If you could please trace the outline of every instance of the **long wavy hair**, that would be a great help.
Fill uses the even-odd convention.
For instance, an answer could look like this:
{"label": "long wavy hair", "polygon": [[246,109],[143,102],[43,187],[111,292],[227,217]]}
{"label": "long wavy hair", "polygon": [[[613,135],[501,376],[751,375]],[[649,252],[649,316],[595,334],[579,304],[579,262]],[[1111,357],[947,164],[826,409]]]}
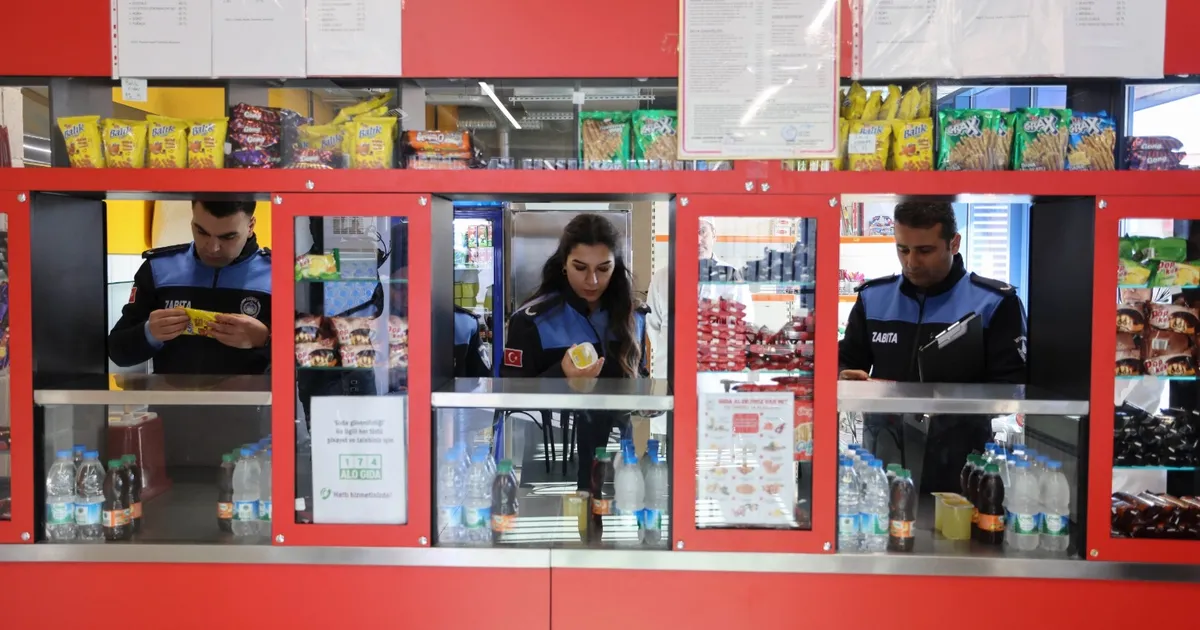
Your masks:
{"label": "long wavy hair", "polygon": [[543,266],[541,283],[527,304],[554,294],[569,295],[574,293],[566,277],[565,268],[570,253],[578,245],[604,245],[613,252],[614,266],[611,278],[599,301],[599,306],[608,313],[608,332],[614,340],[604,339],[605,355],[616,359],[625,377],[637,377],[642,350],[634,317],[635,305],[634,301],[632,275],[624,260],[619,244],[618,232],[611,222],[597,214],[580,214],[571,220],[564,229],[556,250]]}

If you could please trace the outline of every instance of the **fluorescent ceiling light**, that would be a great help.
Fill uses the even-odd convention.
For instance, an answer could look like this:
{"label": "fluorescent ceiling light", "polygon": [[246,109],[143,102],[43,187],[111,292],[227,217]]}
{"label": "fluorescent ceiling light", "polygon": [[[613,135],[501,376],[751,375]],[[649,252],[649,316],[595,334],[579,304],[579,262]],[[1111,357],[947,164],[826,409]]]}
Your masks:
{"label": "fluorescent ceiling light", "polygon": [[481,81],[479,84],[481,89],[493,102],[500,110],[513,126],[516,129],[521,129],[521,125],[516,120],[505,106],[500,101],[494,92],[492,87],[485,82]]}

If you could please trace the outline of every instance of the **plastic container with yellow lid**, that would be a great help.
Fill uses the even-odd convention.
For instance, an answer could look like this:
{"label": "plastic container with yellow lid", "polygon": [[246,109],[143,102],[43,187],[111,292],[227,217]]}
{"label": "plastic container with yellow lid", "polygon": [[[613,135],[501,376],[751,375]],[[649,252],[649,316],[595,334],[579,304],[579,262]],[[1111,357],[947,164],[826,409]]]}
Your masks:
{"label": "plastic container with yellow lid", "polygon": [[974,506],[970,501],[958,494],[952,493],[933,493],[936,499],[935,516],[935,529],[940,532],[946,538],[952,540],[969,540],[971,536],[971,525],[974,512]]}
{"label": "plastic container with yellow lid", "polygon": [[583,369],[590,367],[598,361],[599,357],[593,344],[589,342],[584,343],[573,346],[567,351],[576,368]]}

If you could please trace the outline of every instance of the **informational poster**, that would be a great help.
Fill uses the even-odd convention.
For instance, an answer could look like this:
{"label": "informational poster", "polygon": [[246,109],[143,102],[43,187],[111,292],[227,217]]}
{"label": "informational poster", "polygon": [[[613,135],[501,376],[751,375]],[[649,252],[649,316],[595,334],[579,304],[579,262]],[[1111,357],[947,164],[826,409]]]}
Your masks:
{"label": "informational poster", "polygon": [[861,0],[859,16],[861,39],[857,54],[855,74],[859,76],[895,79],[908,78],[951,77],[958,75],[951,46],[951,34],[949,14],[953,6],[944,0]]}
{"label": "informational poster", "polygon": [[1163,78],[1165,47],[1166,0],[1069,0],[1066,18],[1066,67],[1068,76],[1085,77]]}
{"label": "informational poster", "polygon": [[789,392],[758,393],[701,393],[697,453],[699,477],[697,492],[697,514],[708,513],[707,524],[728,527],[748,526],[787,527],[795,523],[796,482],[793,466],[795,447],[793,394]]}
{"label": "informational poster", "polygon": [[314,505],[313,518],[315,523],[361,524],[403,524],[407,522],[406,398],[393,396],[312,397],[311,412],[312,464]]}
{"label": "informational poster", "polygon": [[773,159],[835,157],[838,151],[838,36],[840,5],[836,0],[784,0],[740,2],[721,0],[683,0],[679,110],[679,157],[686,159],[720,159],[743,158]]}
{"label": "informational poster", "polygon": [[116,0],[116,62],[113,75],[143,78],[209,78],[213,77],[212,56],[212,0]]}
{"label": "informational poster", "polygon": [[1005,77],[1060,76],[1065,74],[1064,49],[1064,19],[1063,0],[955,0],[956,39],[953,55],[959,67],[959,76],[974,77]]}
{"label": "informational poster", "polygon": [[305,0],[213,0],[212,36],[213,48],[213,75],[220,77],[304,77],[306,72],[305,27]]}
{"label": "informational poster", "polygon": [[401,11],[403,3],[399,0],[307,0],[307,75],[312,76],[401,76]]}

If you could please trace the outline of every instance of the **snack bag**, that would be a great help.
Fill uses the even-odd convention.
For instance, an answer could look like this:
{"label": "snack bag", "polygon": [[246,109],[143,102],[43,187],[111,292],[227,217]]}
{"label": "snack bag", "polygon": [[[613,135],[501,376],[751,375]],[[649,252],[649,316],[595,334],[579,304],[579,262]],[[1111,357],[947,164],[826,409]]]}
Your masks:
{"label": "snack bag", "polygon": [[338,365],[337,353],[333,349],[333,340],[326,339],[315,342],[297,343],[295,347],[295,352],[297,364],[302,367],[334,367]]}
{"label": "snack bag", "polygon": [[585,111],[580,113],[581,159],[588,169],[622,168],[629,159],[630,112],[597,112]]}
{"label": "snack bag", "polygon": [[146,117],[150,125],[148,136],[148,168],[185,168],[187,164],[188,151],[187,140],[188,122],[181,120],[167,117],[150,115]]}
{"label": "snack bag", "polygon": [[1116,134],[1114,120],[1102,111],[1097,114],[1074,113],[1070,123],[1069,148],[1067,158],[1067,170],[1115,170],[1115,154]]}
{"label": "snack bag", "polygon": [[1049,171],[1064,170],[1070,137],[1069,130],[1072,114],[1070,109],[1023,108],[1014,114],[1012,161],[1013,170],[1032,171]]}
{"label": "snack bag", "polygon": [[101,122],[102,139],[105,151],[105,160],[108,168],[141,168],[145,166],[146,154],[147,123],[143,121],[112,119],[106,119]]}
{"label": "snack bag", "polygon": [[394,145],[395,131],[398,120],[393,117],[374,118],[363,116],[350,123],[350,128],[345,137],[354,144],[349,154],[351,158],[351,168],[362,169],[384,169],[393,167]]}
{"label": "snack bag", "polygon": [[389,368],[404,369],[408,368],[408,350],[406,345],[391,345],[389,349]]}
{"label": "snack bag", "polygon": [[1126,259],[1121,259],[1118,271],[1118,283],[1122,285],[1144,285],[1148,283],[1150,279],[1150,270],[1145,266],[1135,261]]}
{"label": "snack bag", "polygon": [[340,347],[341,363],[343,367],[371,368],[375,366],[376,362],[376,350],[372,345],[362,344],[344,345]]}
{"label": "snack bag", "polygon": [[931,117],[931,102],[932,98],[931,87],[928,85],[923,85],[920,89],[920,101],[917,109],[916,118],[927,118]]}
{"label": "snack bag", "polygon": [[406,319],[395,315],[390,315],[388,319],[389,340],[389,344],[393,346],[403,345],[407,344],[408,332],[408,324]]}
{"label": "snack bag", "polygon": [[324,281],[340,279],[340,254],[338,249],[334,249],[330,254],[303,254],[296,257],[295,270],[295,281],[309,280]]}
{"label": "snack bag", "polygon": [[1006,116],[997,110],[968,109],[946,109],[938,112],[941,134],[938,162],[938,170],[954,171],[967,170],[1005,170],[1007,163],[1009,142]]}
{"label": "snack bag", "polygon": [[854,82],[849,89],[846,100],[847,104],[844,116],[847,120],[860,120],[862,119],[867,100],[867,94],[864,88],[858,83]]}
{"label": "snack bag", "polygon": [[318,315],[301,314],[296,317],[295,324],[295,342],[298,344],[315,342],[323,338],[322,331],[323,318]]}
{"label": "snack bag", "polygon": [[212,337],[212,326],[216,321],[217,313],[203,310],[188,308],[183,308],[189,318],[189,322],[186,328],[182,334],[189,335]]}
{"label": "snack bag", "polygon": [[1186,286],[1193,287],[1200,286],[1200,262],[1194,261],[1188,263],[1168,261],[1159,261],[1150,282],[1150,287],[1175,287]]}
{"label": "snack bag", "polygon": [[897,117],[903,120],[912,120],[918,118],[918,112],[921,102],[921,94],[920,89],[914,86],[909,91],[905,93],[901,101]]}
{"label": "snack bag", "polygon": [[869,94],[861,118],[864,121],[874,121],[879,119],[882,106],[882,93],[878,91],[874,91]]}
{"label": "snack bag", "polygon": [[331,124],[336,126],[349,122],[356,118],[383,107],[385,113],[386,107],[392,96],[390,92],[370,100],[361,102],[341,109],[334,119]]}
{"label": "snack bag", "polygon": [[887,88],[887,95],[883,102],[878,120],[893,120],[897,118],[901,107],[902,94],[898,86],[890,84]]}
{"label": "snack bag", "polygon": [[307,150],[321,158],[329,158],[332,167],[344,167],[345,143],[345,126],[329,125],[304,125],[299,127],[298,142],[301,151]]}
{"label": "snack bag", "polygon": [[228,118],[193,121],[189,128],[188,137],[188,168],[224,168],[225,152],[224,148],[228,124]]}
{"label": "snack bag", "polygon": [[65,141],[70,166],[77,168],[105,168],[105,159],[99,124],[99,116],[77,116],[58,118],[58,124]]}
{"label": "snack bag", "polygon": [[420,131],[410,130],[402,133],[401,138],[405,151],[414,153],[458,156],[468,158],[472,155],[472,140],[470,134],[464,131],[451,132],[435,131]]}
{"label": "snack bag", "polygon": [[918,119],[916,120],[900,120],[892,121],[893,135],[891,157],[893,170],[906,171],[928,171],[933,169],[933,119]]}
{"label": "snack bag", "polygon": [[839,119],[838,129],[839,133],[839,146],[837,158],[831,161],[833,170],[842,171],[847,169],[847,158],[849,131],[851,122],[845,119]]}
{"label": "snack bag", "polygon": [[1186,259],[1187,251],[1187,240],[1179,237],[1165,237],[1161,238],[1151,237],[1135,239],[1135,244],[1138,254],[1137,258],[1141,260],[1150,260],[1182,262]]}
{"label": "snack bag", "polygon": [[635,160],[657,160],[661,163],[674,161],[677,156],[676,123],[676,112],[669,110],[638,110],[633,113],[633,147]]}
{"label": "snack bag", "polygon": [[366,317],[335,317],[330,320],[338,342],[342,346],[367,345],[373,344],[376,336],[373,319]]}
{"label": "snack bag", "polygon": [[883,121],[863,121],[850,121],[847,146],[848,170],[853,171],[881,171],[885,170],[892,132],[890,123]]}

